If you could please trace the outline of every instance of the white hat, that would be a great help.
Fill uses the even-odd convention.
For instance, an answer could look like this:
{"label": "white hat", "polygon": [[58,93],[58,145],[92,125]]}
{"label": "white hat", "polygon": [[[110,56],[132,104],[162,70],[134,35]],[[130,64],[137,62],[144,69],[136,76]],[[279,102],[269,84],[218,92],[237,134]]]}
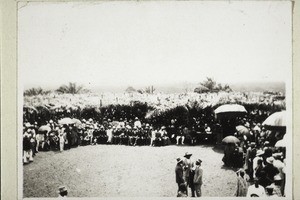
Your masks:
{"label": "white hat", "polygon": [[266,159],[267,163],[272,164],[273,164],[274,160],[274,157],[269,157]]}
{"label": "white hat", "polygon": [[279,174],[274,176],[274,181],[277,181],[282,180],[281,176]]}
{"label": "white hat", "polygon": [[259,149],[256,154],[256,156],[259,156],[264,154],[264,151]]}

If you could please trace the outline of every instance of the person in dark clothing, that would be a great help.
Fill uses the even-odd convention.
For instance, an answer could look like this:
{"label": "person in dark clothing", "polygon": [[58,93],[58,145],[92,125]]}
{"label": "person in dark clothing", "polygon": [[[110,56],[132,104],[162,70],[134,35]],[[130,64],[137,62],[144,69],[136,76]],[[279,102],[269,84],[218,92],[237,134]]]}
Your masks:
{"label": "person in dark clothing", "polygon": [[176,182],[178,185],[178,189],[177,193],[180,189],[180,186],[183,182],[184,184],[183,171],[183,160],[181,158],[177,158],[177,164],[175,168]]}
{"label": "person in dark clothing", "polygon": [[274,179],[274,176],[279,173],[279,170],[275,167],[273,165],[274,158],[272,157],[270,157],[266,159],[267,164],[263,169],[263,171],[267,172],[266,173],[266,177],[270,179],[273,183]]}
{"label": "person in dark clothing", "polygon": [[264,187],[265,187],[271,184],[273,182],[266,176],[266,172],[262,170],[260,174],[261,176],[258,180],[259,185],[263,186]]}

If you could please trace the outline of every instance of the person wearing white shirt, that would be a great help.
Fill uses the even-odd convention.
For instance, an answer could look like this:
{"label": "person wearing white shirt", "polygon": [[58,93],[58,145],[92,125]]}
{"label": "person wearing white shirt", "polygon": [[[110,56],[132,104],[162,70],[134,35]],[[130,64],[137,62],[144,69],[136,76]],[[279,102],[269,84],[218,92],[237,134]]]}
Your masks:
{"label": "person wearing white shirt", "polygon": [[258,160],[263,160],[262,157],[264,155],[264,151],[259,149],[256,154],[256,156],[253,160],[253,170],[254,174],[253,172],[253,178],[256,178],[256,174],[255,176]]}
{"label": "person wearing white shirt", "polygon": [[248,191],[246,197],[264,197],[266,196],[265,189],[264,187],[258,184],[258,180],[256,177],[254,180],[254,184],[248,187]]}

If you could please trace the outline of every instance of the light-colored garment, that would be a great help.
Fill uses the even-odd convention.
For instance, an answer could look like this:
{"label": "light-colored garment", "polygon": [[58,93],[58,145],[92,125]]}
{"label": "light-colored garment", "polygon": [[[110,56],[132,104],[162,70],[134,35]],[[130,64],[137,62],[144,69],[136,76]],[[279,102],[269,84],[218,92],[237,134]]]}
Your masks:
{"label": "light-colored garment", "polygon": [[137,128],[137,127],[140,128],[142,126],[140,121],[139,120],[134,122],[134,127]]}
{"label": "light-colored garment", "polygon": [[255,175],[255,174],[258,160],[262,160],[262,158],[257,156],[253,159],[253,170],[254,174],[253,172],[253,178],[257,177]]}
{"label": "light-colored garment", "polygon": [[239,176],[237,178],[237,186],[235,196],[240,197],[245,197],[247,193],[248,188],[248,184],[246,180],[243,177]]}
{"label": "light-colored garment", "polygon": [[106,141],[110,143],[112,139],[113,134],[112,133],[112,129],[110,129],[106,130],[106,132],[108,137],[108,141]]}
{"label": "light-colored garment", "polygon": [[252,197],[252,195],[255,195],[259,197],[265,197],[266,195],[264,187],[260,185],[259,184],[257,189],[255,186],[256,185],[253,185],[249,186],[247,194],[247,197]]}

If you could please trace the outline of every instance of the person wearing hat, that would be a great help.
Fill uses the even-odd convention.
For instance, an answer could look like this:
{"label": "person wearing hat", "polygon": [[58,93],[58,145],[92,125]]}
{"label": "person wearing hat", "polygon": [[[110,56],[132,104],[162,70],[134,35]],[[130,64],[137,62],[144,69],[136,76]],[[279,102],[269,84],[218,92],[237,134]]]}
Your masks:
{"label": "person wearing hat", "polygon": [[270,157],[266,159],[266,165],[263,169],[264,172],[265,170],[266,174],[267,178],[269,178],[273,183],[274,179],[274,176],[279,173],[279,171],[276,167],[275,168],[273,164],[274,160],[274,157]]}
{"label": "person wearing hat", "polygon": [[175,159],[177,160],[177,163],[175,169],[176,182],[178,186],[178,189],[177,193],[180,189],[180,185],[185,183],[183,176],[183,160],[180,158]]}
{"label": "person wearing hat", "polygon": [[203,169],[202,171],[201,166],[202,160],[198,159],[196,162],[196,165],[194,177],[193,181],[196,193],[197,198],[198,197],[201,197],[202,193],[201,192],[201,187],[203,183],[202,179],[203,175]]}
{"label": "person wearing hat", "polygon": [[247,148],[246,156],[245,165],[246,163],[246,168],[245,168],[247,171],[251,181],[252,179],[253,181],[253,159],[255,158],[256,154],[255,142],[251,142],[248,149]]}
{"label": "person wearing hat", "polygon": [[253,176],[254,179],[256,176],[256,172],[258,164],[259,159],[260,160],[263,160],[262,156],[264,155],[264,151],[260,149],[258,151],[257,149],[256,156],[253,160],[253,173],[254,171]]}
{"label": "person wearing hat", "polygon": [[264,197],[266,196],[264,187],[260,185],[259,186],[258,180],[256,177],[254,180],[254,184],[250,186],[249,185],[248,191],[246,196],[249,197]]}
{"label": "person wearing hat", "polygon": [[59,196],[57,197],[67,197],[68,193],[68,191],[66,187],[64,186],[60,186],[58,192]]}
{"label": "person wearing hat", "polygon": [[[184,178],[184,179],[186,183],[186,188],[190,187],[191,189],[191,193],[192,197],[195,197],[195,190],[193,181],[192,182],[191,179],[193,180],[194,177],[193,164],[193,163],[190,158],[191,158],[192,154],[187,152],[186,152],[184,156],[185,158],[183,162],[184,166],[184,172],[183,170]],[[187,196],[188,194],[188,188],[187,190]]]}

